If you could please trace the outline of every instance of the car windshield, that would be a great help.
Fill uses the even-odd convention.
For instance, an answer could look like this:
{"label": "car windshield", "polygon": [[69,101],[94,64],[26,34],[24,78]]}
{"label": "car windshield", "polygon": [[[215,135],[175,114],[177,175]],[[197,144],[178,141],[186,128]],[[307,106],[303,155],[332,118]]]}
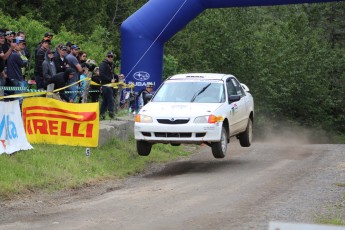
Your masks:
{"label": "car windshield", "polygon": [[152,101],[155,102],[181,102],[204,103],[221,103],[225,101],[224,88],[222,82],[194,82],[190,81],[186,82],[176,81],[166,81],[163,85],[155,95]]}

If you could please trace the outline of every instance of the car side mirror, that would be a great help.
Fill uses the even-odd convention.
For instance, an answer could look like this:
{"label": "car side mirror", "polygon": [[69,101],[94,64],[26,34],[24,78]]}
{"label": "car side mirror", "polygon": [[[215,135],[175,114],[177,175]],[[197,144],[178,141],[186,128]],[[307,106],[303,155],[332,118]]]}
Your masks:
{"label": "car side mirror", "polygon": [[241,83],[241,85],[242,87],[245,92],[249,92],[250,91],[248,87],[243,83]]}
{"label": "car side mirror", "polygon": [[241,96],[239,95],[230,95],[229,98],[229,103],[235,102],[240,100],[241,98]]}

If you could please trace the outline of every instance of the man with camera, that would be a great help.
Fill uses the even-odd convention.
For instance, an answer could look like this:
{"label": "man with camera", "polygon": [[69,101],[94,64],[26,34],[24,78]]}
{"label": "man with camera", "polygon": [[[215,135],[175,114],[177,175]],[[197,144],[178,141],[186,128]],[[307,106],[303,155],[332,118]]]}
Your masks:
{"label": "man with camera", "polygon": [[[7,59],[7,73],[8,83],[13,87],[24,87],[25,83],[22,72],[22,68],[27,64],[27,61],[24,61],[21,57],[21,56],[20,52],[25,49],[26,43],[26,42],[22,37],[18,37],[11,43],[15,44],[14,49]],[[19,94],[23,92],[22,90],[17,88],[17,89],[12,92],[15,94]],[[22,102],[22,98],[20,98],[20,103]]]}
{"label": "man with camera", "polygon": [[[117,76],[114,72],[114,61],[113,63],[114,56],[113,52],[109,51],[106,56],[105,60],[103,60],[99,67],[99,69],[101,84],[103,85],[111,83],[117,83],[119,82],[119,78],[125,77],[121,74]],[[107,86],[102,86],[102,102],[100,110],[100,115],[101,119],[105,119],[105,114],[108,109],[110,119],[114,118],[115,114],[115,101],[114,97],[116,97],[114,91],[115,89],[111,87]]]}

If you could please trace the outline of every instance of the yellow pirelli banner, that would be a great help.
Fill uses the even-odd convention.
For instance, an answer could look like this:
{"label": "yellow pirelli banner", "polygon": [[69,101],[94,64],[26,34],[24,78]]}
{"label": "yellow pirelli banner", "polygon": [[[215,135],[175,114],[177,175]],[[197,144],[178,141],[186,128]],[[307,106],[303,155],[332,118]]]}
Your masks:
{"label": "yellow pirelli banner", "polygon": [[88,103],[80,104],[63,102],[55,99],[40,97],[34,97],[23,99],[22,112],[24,127],[28,141],[31,143],[45,143],[62,145],[93,147],[98,146],[99,128],[99,103]]}

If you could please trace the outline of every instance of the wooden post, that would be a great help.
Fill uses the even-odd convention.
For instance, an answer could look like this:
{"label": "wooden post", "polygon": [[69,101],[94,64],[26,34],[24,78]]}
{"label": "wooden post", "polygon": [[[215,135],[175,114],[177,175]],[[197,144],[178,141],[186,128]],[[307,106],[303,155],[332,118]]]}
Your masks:
{"label": "wooden post", "polygon": [[[87,80],[85,86],[82,96],[82,103],[87,103],[88,93],[90,85],[90,80]],[[91,151],[89,147],[87,147],[86,150],[86,156],[89,157],[90,157],[90,155]]]}
{"label": "wooden post", "polygon": [[54,83],[52,83],[48,85],[47,88],[47,93],[46,97],[49,98],[53,98]]}

